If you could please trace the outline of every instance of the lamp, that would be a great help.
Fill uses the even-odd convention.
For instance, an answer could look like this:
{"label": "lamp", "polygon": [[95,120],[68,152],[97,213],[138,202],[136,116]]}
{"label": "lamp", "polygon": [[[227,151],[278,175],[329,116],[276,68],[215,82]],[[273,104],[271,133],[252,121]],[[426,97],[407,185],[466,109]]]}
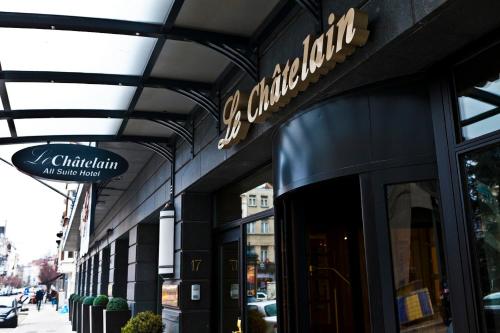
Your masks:
{"label": "lamp", "polygon": [[173,205],[170,201],[160,212],[159,225],[159,246],[158,267],[158,271],[161,276],[166,277],[173,276],[174,272],[174,244],[175,222],[175,210]]}

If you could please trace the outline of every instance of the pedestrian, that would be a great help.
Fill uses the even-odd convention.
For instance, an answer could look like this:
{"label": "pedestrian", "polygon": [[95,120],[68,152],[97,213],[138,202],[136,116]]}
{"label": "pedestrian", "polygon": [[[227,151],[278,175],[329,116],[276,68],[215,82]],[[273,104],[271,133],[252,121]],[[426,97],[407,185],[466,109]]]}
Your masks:
{"label": "pedestrian", "polygon": [[38,289],[35,295],[36,301],[36,303],[38,311],[40,311],[41,305],[44,297],[44,293],[42,289]]}

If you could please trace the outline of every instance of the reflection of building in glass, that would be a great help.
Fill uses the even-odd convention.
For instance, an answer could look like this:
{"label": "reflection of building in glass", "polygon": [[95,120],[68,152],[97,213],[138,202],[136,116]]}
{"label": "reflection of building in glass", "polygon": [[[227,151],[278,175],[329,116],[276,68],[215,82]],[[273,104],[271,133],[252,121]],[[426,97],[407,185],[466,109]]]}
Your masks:
{"label": "reflection of building in glass", "polygon": [[273,204],[272,200],[273,196],[273,189],[272,185],[268,183],[265,183],[241,195],[242,213],[242,217],[244,218],[268,209],[273,208]]}
{"label": "reflection of building in glass", "polygon": [[[247,297],[261,300],[266,299],[275,299],[275,248],[274,225],[274,217],[270,217],[247,223],[246,228],[246,246],[247,282]],[[243,218],[272,208],[273,189],[271,184],[265,183],[241,195],[242,208]]]}

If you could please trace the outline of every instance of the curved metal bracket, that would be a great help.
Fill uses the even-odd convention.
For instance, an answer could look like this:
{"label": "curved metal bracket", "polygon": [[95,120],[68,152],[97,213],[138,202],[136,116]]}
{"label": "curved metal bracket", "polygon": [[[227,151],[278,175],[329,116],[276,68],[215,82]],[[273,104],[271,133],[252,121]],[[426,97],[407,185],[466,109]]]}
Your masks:
{"label": "curved metal bracket", "polygon": [[172,150],[157,143],[151,142],[137,142],[137,144],[141,145],[152,151],[156,153],[167,160],[171,163],[173,163],[174,157]]}
{"label": "curved metal bracket", "polygon": [[198,42],[220,53],[245,72],[253,79],[257,82],[259,81],[259,72],[256,63],[252,60],[243,52],[237,48],[231,45],[224,43],[217,43],[209,41],[202,42]]}
{"label": "curved metal bracket", "polygon": [[201,92],[197,90],[192,89],[188,89],[173,87],[167,89],[169,89],[174,91],[192,100],[202,108],[208,112],[218,123],[219,119],[219,112],[217,104],[211,99]]}
{"label": "curved metal bracket", "polygon": [[249,75],[257,82],[259,78],[259,74],[257,64],[250,58],[253,54],[250,45],[250,40],[245,37],[214,32],[202,31],[188,28],[174,27],[166,33],[168,39],[187,41],[194,42],[212,49],[225,57]]}
{"label": "curved metal bracket", "polygon": [[190,131],[180,124],[174,121],[164,120],[154,119],[151,121],[153,121],[159,124],[168,128],[178,135],[183,139],[192,147],[194,142],[193,135]]}

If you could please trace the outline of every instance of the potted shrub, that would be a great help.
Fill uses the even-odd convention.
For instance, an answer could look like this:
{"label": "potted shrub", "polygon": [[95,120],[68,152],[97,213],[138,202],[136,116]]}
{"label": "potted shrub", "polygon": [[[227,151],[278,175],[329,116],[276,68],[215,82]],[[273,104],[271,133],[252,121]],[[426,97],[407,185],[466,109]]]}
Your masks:
{"label": "potted shrub", "polygon": [[122,333],[161,333],[163,330],[163,325],[161,316],[154,313],[150,311],[144,311],[146,312],[141,312],[127,322],[126,326],[122,328]]}
{"label": "potted shrub", "polygon": [[90,333],[103,333],[103,311],[106,307],[108,303],[109,299],[106,295],[100,295],[95,298],[93,303],[90,309]]}
{"label": "potted shrub", "polygon": [[89,297],[85,297],[82,303],[82,309],[81,316],[82,314],[81,321],[81,332],[84,333],[90,333],[90,306],[92,305],[95,298],[94,296],[87,296]]}
{"label": "potted shrub", "polygon": [[124,298],[115,297],[110,299],[103,313],[103,327],[104,333],[121,333],[121,327],[125,326],[127,322],[131,316],[131,311],[129,310],[127,301]]}

